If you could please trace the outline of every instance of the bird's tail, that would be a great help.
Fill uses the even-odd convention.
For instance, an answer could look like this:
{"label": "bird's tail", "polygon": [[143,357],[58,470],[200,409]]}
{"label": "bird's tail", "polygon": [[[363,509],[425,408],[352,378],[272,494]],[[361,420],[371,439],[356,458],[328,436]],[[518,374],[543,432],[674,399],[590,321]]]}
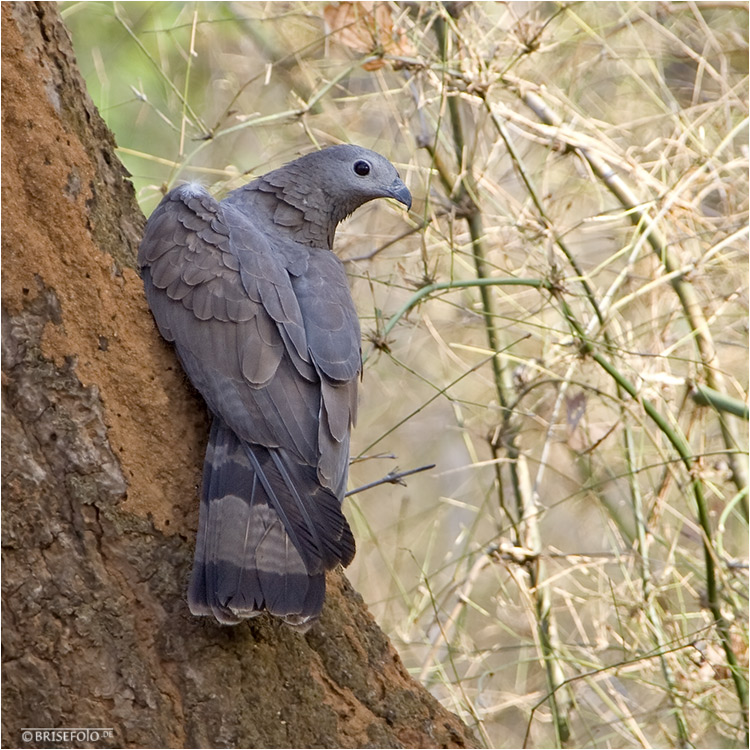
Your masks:
{"label": "bird's tail", "polygon": [[325,572],[339,564],[347,565],[354,556],[354,541],[339,500],[333,493],[320,485],[315,468],[303,464],[284,451],[248,444],[240,440],[220,418],[214,417],[205,460],[197,542],[188,599],[191,612],[196,615],[213,615],[222,623],[235,624],[264,610],[297,626],[307,625],[320,614],[325,594]]}

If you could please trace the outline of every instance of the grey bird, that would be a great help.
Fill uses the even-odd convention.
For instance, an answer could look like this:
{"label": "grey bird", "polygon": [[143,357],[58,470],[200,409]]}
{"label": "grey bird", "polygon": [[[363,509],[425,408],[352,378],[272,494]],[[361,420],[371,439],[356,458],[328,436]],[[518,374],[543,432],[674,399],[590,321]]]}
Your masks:
{"label": "grey bird", "polygon": [[372,151],[353,145],[339,145],[311,153],[261,177],[217,202],[204,188],[190,183],[168,192],[150,218],[137,256],[147,298],[161,335],[175,347],[186,374],[207,403],[213,419],[204,464],[198,535],[188,601],[193,615],[212,615],[221,623],[234,624],[265,611],[304,629],[320,615],[325,595],[325,571],[352,561],[356,545],[341,508],[347,480],[350,432],[356,419],[358,379],[361,371],[360,328],[343,265],[332,251],[336,225],[361,205],[376,198],[393,198],[410,208],[412,197],[390,161]]}

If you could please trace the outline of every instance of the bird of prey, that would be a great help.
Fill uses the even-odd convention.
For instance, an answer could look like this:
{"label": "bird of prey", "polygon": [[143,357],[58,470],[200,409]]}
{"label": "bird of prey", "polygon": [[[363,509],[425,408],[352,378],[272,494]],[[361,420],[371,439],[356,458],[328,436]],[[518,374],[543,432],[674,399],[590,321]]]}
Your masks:
{"label": "bird of prey", "polygon": [[341,509],[347,479],[350,431],[356,419],[357,383],[361,371],[360,328],[343,265],[332,250],[336,225],[364,203],[377,198],[393,198],[410,208],[411,196],[392,164],[378,153],[353,145],[338,145],[304,156],[234,191],[219,203],[202,187],[188,183],[168,192],[150,218],[137,256],[147,298],[161,335],[174,345],[186,374],[205,400],[213,418],[204,464],[198,535],[188,601],[193,615],[212,615],[221,623],[234,624],[265,611],[303,629],[319,616],[325,596],[325,571],[353,560],[355,541]]}

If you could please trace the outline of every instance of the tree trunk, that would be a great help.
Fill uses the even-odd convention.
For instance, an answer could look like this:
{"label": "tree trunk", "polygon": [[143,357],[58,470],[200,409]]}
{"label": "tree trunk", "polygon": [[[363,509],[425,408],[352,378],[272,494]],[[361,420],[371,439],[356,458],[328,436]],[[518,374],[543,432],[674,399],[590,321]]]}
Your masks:
{"label": "tree trunk", "polygon": [[[264,616],[234,628],[189,615],[185,595],[197,525],[200,472],[207,435],[206,410],[184,377],[171,349],[160,339],[146,305],[134,261],[144,222],[127,175],[114,153],[114,141],[88,97],[56,6],[50,3],[2,3],[2,17],[3,387],[3,746],[182,747],[264,746],[329,747],[366,746],[464,747],[475,743],[468,729],[408,676],[396,653],[342,574],[331,574],[323,618],[304,636]],[[24,728],[112,730],[92,742],[22,734]]]}

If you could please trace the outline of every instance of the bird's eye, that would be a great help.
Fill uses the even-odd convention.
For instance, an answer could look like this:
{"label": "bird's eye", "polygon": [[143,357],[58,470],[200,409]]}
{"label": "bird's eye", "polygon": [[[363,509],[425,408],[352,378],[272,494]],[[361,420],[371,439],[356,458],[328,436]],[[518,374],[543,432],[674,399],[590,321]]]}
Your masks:
{"label": "bird's eye", "polygon": [[367,161],[359,160],[354,163],[353,168],[356,174],[360,176],[365,176],[369,174],[371,169],[370,165]]}

